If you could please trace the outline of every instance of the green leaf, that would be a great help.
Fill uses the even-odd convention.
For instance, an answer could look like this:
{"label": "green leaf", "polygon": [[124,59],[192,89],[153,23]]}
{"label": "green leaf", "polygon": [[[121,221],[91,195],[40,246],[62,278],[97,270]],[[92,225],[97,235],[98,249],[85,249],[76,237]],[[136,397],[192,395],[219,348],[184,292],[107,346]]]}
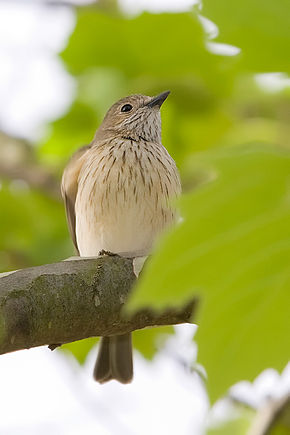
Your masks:
{"label": "green leaf", "polygon": [[252,71],[259,72],[268,72],[281,71],[290,72],[290,56],[288,55],[290,43],[290,4],[289,0],[247,0],[239,1],[217,0],[203,0],[203,5],[202,14],[217,24],[219,28],[219,34],[215,42],[227,43],[239,47],[242,51],[239,56],[242,68]]}
{"label": "green leaf", "polygon": [[133,336],[133,344],[136,349],[141,352],[144,357],[148,359],[152,359],[164,341],[168,338],[169,334],[174,334],[174,329],[170,326],[163,326],[156,328],[151,328],[140,330],[134,331]]}
{"label": "green leaf", "polygon": [[73,249],[72,245],[69,241],[69,236],[65,220],[65,214],[63,204],[59,201],[51,199],[40,193],[30,189],[27,185],[20,183],[12,183],[6,182],[1,186],[0,193],[0,204],[1,210],[5,210],[5,213],[0,213],[0,271],[6,271],[12,269],[38,265],[60,260],[73,254]]}
{"label": "green leaf", "polygon": [[80,364],[84,363],[89,352],[95,345],[98,341],[99,339],[95,337],[91,337],[86,339],[64,344],[59,348],[58,349],[63,352],[72,354]]}
{"label": "green leaf", "polygon": [[88,106],[77,101],[73,105],[68,113],[58,120],[51,124],[49,135],[43,142],[38,150],[39,158],[45,163],[54,164],[67,159],[75,150],[86,144],[90,143],[97,128],[97,117],[95,112]]}
{"label": "green leaf", "polygon": [[231,81],[230,77],[235,60],[225,56],[215,56],[206,49],[206,36],[197,13],[159,14],[144,13],[134,18],[105,14],[92,7],[78,10],[76,29],[70,39],[67,47],[61,55],[71,73],[80,75],[96,68],[102,69],[106,68],[123,74],[128,80],[128,93],[145,93],[152,90],[158,92],[169,87],[170,89],[183,90],[182,105],[186,104],[186,100],[191,96],[191,105],[195,106],[201,98],[205,100],[212,99],[213,95],[221,95],[231,87]]}
{"label": "green leaf", "polygon": [[290,428],[288,424],[288,426],[280,425],[275,425],[275,426],[271,431],[269,435],[289,435]]}
{"label": "green leaf", "polygon": [[[78,17],[76,29],[70,39],[69,44],[61,56],[74,73],[78,74],[94,66],[118,68],[130,77],[139,74],[150,74],[169,73],[167,68],[170,64],[170,74],[178,74],[193,71],[196,56],[207,58],[212,57],[204,51],[204,36],[203,29],[196,15],[192,14],[154,14],[145,13],[133,19],[128,19],[124,17],[102,14],[92,7],[78,10]],[[172,51],[178,55],[178,59],[172,62]],[[155,42],[148,51],[148,40]],[[187,40],[191,40],[192,44],[183,44]],[[197,64],[194,69],[198,70],[199,66]]]}
{"label": "green leaf", "polygon": [[148,263],[138,287],[129,304],[130,309],[150,306],[157,309],[173,306],[179,306],[195,296],[200,299],[197,319],[199,326],[196,337],[199,348],[199,361],[204,365],[208,375],[208,390],[212,402],[224,394],[231,385],[241,379],[252,379],[265,368],[272,367],[281,370],[289,360],[290,312],[289,273],[290,251],[290,206],[289,191],[290,153],[275,147],[252,146],[223,149],[219,151],[197,155],[194,160],[195,170],[214,180],[182,198],[181,205],[184,222],[160,242],[160,250]]}
{"label": "green leaf", "polygon": [[222,425],[215,428],[212,428],[207,431],[207,435],[243,435],[247,434],[250,427],[251,420],[249,419],[247,415],[246,415],[239,418],[232,420],[229,421]]}

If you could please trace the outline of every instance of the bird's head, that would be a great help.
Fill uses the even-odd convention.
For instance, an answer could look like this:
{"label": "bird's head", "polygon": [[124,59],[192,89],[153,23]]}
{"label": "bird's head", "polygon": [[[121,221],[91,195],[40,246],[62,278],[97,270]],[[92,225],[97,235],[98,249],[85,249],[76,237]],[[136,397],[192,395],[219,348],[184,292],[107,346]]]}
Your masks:
{"label": "bird's head", "polygon": [[154,97],[151,97],[137,94],[126,97],[113,104],[106,114],[104,119],[99,129],[96,134],[96,138],[104,136],[106,137],[115,136],[127,137],[136,140],[144,140],[159,143],[161,143],[161,125],[160,108],[170,92],[166,91]]}

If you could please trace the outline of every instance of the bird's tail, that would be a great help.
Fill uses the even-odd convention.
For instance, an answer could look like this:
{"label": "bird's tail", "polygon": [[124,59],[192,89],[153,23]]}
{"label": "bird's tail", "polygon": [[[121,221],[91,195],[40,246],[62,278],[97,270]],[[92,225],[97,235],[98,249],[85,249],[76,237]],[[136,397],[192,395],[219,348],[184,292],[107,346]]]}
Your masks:
{"label": "bird's tail", "polygon": [[128,383],[132,380],[133,376],[132,344],[131,332],[127,334],[107,337],[102,337],[100,343],[98,355],[94,370],[94,379],[100,383],[104,383],[112,379],[115,379],[124,384]]}

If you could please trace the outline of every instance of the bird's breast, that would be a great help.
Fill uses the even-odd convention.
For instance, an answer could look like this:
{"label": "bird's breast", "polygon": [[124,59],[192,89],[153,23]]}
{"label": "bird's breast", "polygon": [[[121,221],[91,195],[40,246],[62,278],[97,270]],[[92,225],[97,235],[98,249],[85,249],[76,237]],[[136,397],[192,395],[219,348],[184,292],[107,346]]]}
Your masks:
{"label": "bird's breast", "polygon": [[139,142],[126,139],[94,146],[90,151],[80,173],[78,183],[78,190],[75,209],[76,213],[76,231],[78,247],[81,255],[86,256],[97,255],[100,250],[104,249],[112,252],[136,255],[144,255],[149,252],[155,239],[160,232],[175,220],[175,213],[172,207],[172,201],[180,192],[180,185],[178,173],[174,162],[164,147],[158,144]]}

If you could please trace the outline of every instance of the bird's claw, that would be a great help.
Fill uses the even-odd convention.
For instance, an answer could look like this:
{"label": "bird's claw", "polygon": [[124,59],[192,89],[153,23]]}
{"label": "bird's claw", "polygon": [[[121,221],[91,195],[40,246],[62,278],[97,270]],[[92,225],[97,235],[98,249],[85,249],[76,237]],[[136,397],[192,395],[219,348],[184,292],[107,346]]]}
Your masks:
{"label": "bird's claw", "polygon": [[119,257],[119,255],[115,253],[113,253],[109,251],[102,249],[101,252],[100,250],[98,255],[101,256],[114,256]]}

